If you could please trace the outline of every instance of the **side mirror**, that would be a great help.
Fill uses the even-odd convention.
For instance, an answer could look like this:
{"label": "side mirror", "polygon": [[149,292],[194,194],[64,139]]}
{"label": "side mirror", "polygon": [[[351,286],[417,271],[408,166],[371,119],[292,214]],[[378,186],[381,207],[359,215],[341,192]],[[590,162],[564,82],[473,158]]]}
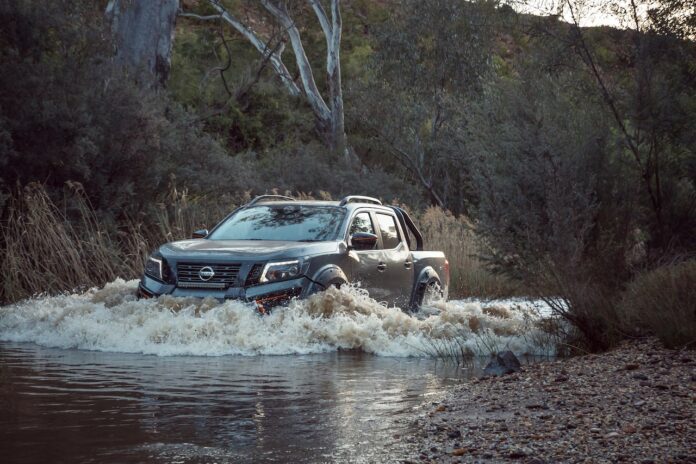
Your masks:
{"label": "side mirror", "polygon": [[194,231],[192,235],[192,238],[205,238],[209,233],[210,232],[206,229],[201,229]]}
{"label": "side mirror", "polygon": [[359,232],[350,236],[348,247],[357,250],[371,250],[375,248],[378,239],[377,235],[370,233],[363,232]]}

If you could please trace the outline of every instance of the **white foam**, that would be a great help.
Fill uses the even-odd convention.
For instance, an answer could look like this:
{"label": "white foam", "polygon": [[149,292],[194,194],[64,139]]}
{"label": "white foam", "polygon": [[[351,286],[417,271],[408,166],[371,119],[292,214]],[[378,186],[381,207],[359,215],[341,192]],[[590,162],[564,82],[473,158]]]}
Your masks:
{"label": "white foam", "polygon": [[212,299],[162,297],[148,300],[136,300],[135,293],[137,282],[118,279],[101,289],[93,289],[81,294],[36,298],[0,308],[0,341],[33,342],[44,346],[116,352],[153,354],[162,356],[181,355],[268,355],[313,353],[353,349],[384,356],[433,356],[435,347],[455,343],[477,354],[489,354],[491,349],[510,349],[519,354],[549,354],[549,347],[540,345],[528,312],[522,308],[510,309],[501,304],[498,311],[491,310],[495,302],[455,301],[439,303],[418,314],[410,315],[397,308],[387,308],[370,299],[366,292],[356,288],[332,289],[302,301],[294,301],[286,308],[278,308],[268,316],[260,316],[253,305],[237,301],[218,302]]}

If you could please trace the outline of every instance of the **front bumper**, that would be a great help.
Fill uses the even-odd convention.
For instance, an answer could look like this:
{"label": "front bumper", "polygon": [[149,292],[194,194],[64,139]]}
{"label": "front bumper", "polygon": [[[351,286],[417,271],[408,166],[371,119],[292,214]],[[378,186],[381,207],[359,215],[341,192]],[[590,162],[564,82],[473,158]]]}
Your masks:
{"label": "front bumper", "polygon": [[176,297],[193,297],[202,298],[211,297],[222,301],[230,299],[236,299],[249,302],[256,302],[262,308],[266,309],[286,302],[293,298],[306,296],[310,290],[311,282],[304,277],[291,280],[256,285],[248,287],[232,287],[220,290],[208,289],[179,288],[172,284],[162,283],[145,275],[141,279],[137,293],[140,298],[151,298],[163,295],[170,295]]}

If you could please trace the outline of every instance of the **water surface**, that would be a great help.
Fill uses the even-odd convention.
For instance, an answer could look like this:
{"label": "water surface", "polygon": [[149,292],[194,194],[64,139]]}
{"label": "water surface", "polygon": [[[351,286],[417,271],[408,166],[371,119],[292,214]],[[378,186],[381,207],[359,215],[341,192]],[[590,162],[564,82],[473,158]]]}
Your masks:
{"label": "water surface", "polygon": [[464,353],[470,358],[509,348],[517,354],[549,354],[530,312],[513,302],[451,301],[436,303],[417,314],[383,306],[358,288],[331,289],[261,317],[250,303],[166,297],[142,301],[135,298],[136,281],[116,280],[103,288],[58,296],[33,298],[0,309],[0,458],[4,462],[102,462],[396,462],[410,454],[414,417],[440,399],[452,385],[472,375],[472,371],[436,360],[438,354]]}
{"label": "water surface", "polygon": [[0,417],[0,454],[5,462],[299,462],[392,462],[408,454],[414,412],[440,398],[445,390],[470,372],[429,358],[380,357],[359,352],[334,352],[321,354],[276,356],[166,357],[44,348],[34,344],[0,342],[0,403],[3,413]]}

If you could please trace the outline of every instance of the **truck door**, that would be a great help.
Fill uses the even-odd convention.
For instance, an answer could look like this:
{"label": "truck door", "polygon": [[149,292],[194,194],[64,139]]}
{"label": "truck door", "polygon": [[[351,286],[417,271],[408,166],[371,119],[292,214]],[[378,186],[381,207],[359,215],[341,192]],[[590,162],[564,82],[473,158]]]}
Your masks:
{"label": "truck door", "polygon": [[378,271],[381,275],[379,285],[389,293],[388,301],[400,307],[405,308],[410,299],[414,276],[413,264],[410,250],[405,242],[403,234],[394,215],[386,212],[375,211],[374,214],[381,237],[382,248],[377,266]]}
{"label": "truck door", "polygon": [[[351,258],[352,282],[359,283],[361,287],[367,290],[372,298],[378,301],[388,301],[390,294],[389,290],[383,287],[383,283],[382,274],[378,268],[379,264],[382,260],[382,251],[378,240],[374,249],[368,250],[364,250],[352,249],[349,254]],[[374,234],[379,237],[379,232],[373,222],[373,218],[368,210],[359,210],[353,217],[348,232],[348,237],[356,233],[361,232]]]}

